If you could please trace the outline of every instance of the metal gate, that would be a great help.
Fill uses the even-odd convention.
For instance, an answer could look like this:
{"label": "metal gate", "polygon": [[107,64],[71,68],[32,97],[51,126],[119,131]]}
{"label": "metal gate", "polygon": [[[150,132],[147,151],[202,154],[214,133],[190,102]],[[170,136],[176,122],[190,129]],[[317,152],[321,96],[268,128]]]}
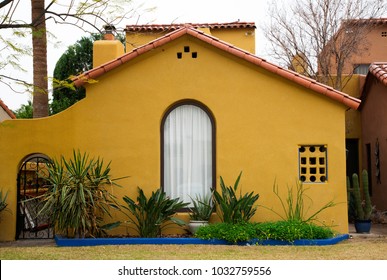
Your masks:
{"label": "metal gate", "polygon": [[18,186],[17,228],[16,233],[16,239],[48,239],[54,237],[54,231],[50,224],[49,219],[41,215],[37,215],[42,206],[39,197],[47,190],[45,177],[46,179],[48,175],[47,166],[49,162],[49,158],[44,155],[37,154],[30,156],[24,160],[19,170],[17,182]]}

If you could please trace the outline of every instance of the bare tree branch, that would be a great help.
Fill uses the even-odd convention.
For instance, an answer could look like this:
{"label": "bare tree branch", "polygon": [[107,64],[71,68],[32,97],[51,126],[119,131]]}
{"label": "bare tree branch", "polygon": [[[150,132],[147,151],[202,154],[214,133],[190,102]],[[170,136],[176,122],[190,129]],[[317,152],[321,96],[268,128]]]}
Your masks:
{"label": "bare tree branch", "polygon": [[[353,21],[355,20],[379,17],[385,12],[385,0],[296,0],[290,8],[291,13],[283,7],[278,7],[274,2],[269,13],[271,17],[271,22],[262,28],[271,45],[272,56],[282,65],[294,70],[294,63],[298,64],[302,63],[303,74],[331,85],[340,90],[346,85],[341,82],[349,79],[343,79],[343,74],[348,75],[353,73],[344,73],[346,63],[351,56],[366,51],[366,35],[372,26],[368,21]],[[303,62],[298,60],[303,57]]]}

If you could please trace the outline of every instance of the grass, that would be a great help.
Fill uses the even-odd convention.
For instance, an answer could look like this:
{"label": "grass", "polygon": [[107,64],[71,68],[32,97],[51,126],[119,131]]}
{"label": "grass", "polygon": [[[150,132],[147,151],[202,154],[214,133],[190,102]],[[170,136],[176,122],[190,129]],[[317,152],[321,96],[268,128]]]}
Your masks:
{"label": "grass", "polygon": [[338,244],[330,246],[226,246],[190,245],[133,245],[81,247],[31,246],[33,247],[17,247],[13,246],[5,247],[0,247],[0,259],[5,260],[115,260],[222,260],[314,260],[387,260],[387,238],[382,238],[366,239],[356,238],[341,242]]}

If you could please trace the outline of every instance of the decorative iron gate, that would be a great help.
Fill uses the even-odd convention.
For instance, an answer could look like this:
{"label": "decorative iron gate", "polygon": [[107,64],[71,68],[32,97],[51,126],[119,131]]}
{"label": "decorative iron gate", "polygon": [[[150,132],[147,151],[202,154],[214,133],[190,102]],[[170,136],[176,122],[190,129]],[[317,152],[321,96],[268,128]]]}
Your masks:
{"label": "decorative iron gate", "polygon": [[46,179],[48,177],[47,166],[49,159],[44,155],[37,155],[35,154],[25,159],[19,170],[17,183],[18,185],[17,229],[16,234],[16,239],[46,239],[54,237],[54,231],[51,226],[48,218],[40,215],[37,215],[42,206],[39,197],[47,190],[45,177]]}

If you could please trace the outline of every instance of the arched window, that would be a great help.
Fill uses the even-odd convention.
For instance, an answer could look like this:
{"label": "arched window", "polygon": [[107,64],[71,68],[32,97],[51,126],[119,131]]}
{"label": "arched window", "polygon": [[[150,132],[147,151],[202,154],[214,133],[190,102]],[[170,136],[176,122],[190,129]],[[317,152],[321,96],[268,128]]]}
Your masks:
{"label": "arched window", "polygon": [[213,120],[210,113],[202,105],[189,103],[191,104],[181,104],[172,108],[165,116],[163,120],[162,127],[162,185],[167,195],[173,198],[180,198],[185,202],[189,202],[197,195],[209,195],[214,184],[214,154],[215,150],[214,139],[214,129]]}

